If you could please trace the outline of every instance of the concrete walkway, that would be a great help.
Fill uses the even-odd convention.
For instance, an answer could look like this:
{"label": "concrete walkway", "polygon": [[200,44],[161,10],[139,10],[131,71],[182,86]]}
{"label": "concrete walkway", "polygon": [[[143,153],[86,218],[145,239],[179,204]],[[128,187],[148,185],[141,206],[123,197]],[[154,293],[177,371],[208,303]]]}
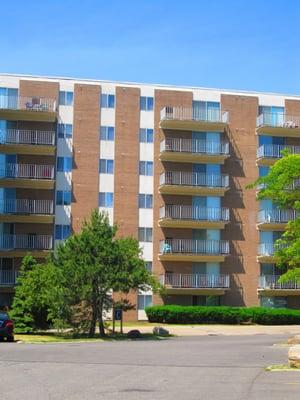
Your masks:
{"label": "concrete walkway", "polygon": [[228,336],[237,335],[257,335],[261,334],[284,335],[293,335],[300,334],[300,325],[282,325],[278,326],[252,325],[183,325],[155,324],[157,325],[150,324],[141,326],[137,324],[136,326],[124,326],[124,332],[134,329],[138,329],[143,333],[148,333],[152,332],[154,326],[161,326],[169,330],[170,334],[181,336],[195,336],[218,335],[224,335]]}

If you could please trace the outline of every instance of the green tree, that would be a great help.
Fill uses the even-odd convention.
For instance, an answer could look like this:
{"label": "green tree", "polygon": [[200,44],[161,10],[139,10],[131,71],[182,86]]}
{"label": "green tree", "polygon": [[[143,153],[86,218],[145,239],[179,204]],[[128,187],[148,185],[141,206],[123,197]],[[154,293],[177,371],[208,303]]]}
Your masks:
{"label": "green tree", "polygon": [[288,269],[286,273],[282,275],[281,282],[294,279],[300,282],[300,155],[296,154],[289,154],[286,150],[281,158],[271,167],[267,176],[261,177],[253,184],[249,187],[254,187],[260,184],[260,189],[258,193],[258,199],[271,199],[279,208],[286,209],[292,209],[296,210],[296,219],[288,222],[286,229],[281,238],[275,242],[275,250],[276,262],[279,267]]}

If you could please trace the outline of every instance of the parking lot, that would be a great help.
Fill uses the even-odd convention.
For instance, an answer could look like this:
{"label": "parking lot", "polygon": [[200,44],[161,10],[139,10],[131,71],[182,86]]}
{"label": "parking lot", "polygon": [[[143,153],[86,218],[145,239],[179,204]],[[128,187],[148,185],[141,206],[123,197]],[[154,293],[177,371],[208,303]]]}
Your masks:
{"label": "parking lot", "polygon": [[36,344],[0,343],[0,354],[1,399],[10,400],[20,399],[25,400],[94,399],[116,399],[127,400],[159,399],[210,400],[219,399],[226,400],[259,399],[288,400],[299,399],[300,387],[300,372],[265,372],[266,365],[287,363],[287,347],[273,345],[287,340],[287,336],[276,335],[228,336],[226,335],[176,338],[165,340],[124,341],[89,343],[51,344]]}

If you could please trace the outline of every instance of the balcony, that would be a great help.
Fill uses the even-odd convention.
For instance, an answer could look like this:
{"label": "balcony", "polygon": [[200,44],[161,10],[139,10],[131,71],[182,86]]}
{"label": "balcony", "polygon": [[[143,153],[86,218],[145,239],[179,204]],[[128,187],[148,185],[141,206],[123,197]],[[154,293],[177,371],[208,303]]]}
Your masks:
{"label": "balcony", "polygon": [[0,201],[0,222],[3,223],[53,223],[54,218],[53,211],[53,200],[42,200],[20,199],[7,199]]}
{"label": "balcony", "polygon": [[160,175],[160,184],[159,189],[160,193],[165,194],[186,195],[223,196],[229,188],[229,176],[227,175],[191,172],[177,171],[168,171]]}
{"label": "balcony", "polygon": [[222,111],[218,109],[213,109],[208,112],[203,111],[192,107],[187,108],[183,107],[177,107],[167,106],[162,109],[160,117],[161,117],[160,124],[161,129],[197,131],[217,131],[221,132],[226,128],[229,123],[229,113]]}
{"label": "balcony", "polygon": [[257,165],[264,166],[270,166],[274,164],[277,160],[283,157],[282,152],[282,151],[286,150],[291,154],[300,154],[300,146],[278,145],[267,144],[260,146],[257,150],[257,162],[256,160]]}
{"label": "balcony", "polygon": [[260,230],[281,231],[285,229],[286,225],[289,221],[294,220],[298,217],[298,211],[290,209],[283,210],[285,209],[266,209],[264,210],[260,210],[258,214],[258,221],[257,225]]}
{"label": "balcony", "polygon": [[53,99],[35,96],[29,97],[10,95],[0,95],[0,119],[8,120],[13,121],[19,120],[30,121],[55,122],[56,118],[56,101]]}
{"label": "balcony", "polygon": [[6,164],[4,167],[0,168],[0,187],[30,188],[45,189],[54,189],[54,166],[52,165],[19,164]]}
{"label": "balcony", "polygon": [[222,262],[225,260],[225,256],[229,254],[229,242],[222,240],[209,240],[187,239],[167,239],[160,242],[160,247],[159,260],[164,261],[181,261],[218,262]]}
{"label": "balcony", "polygon": [[264,113],[259,115],[257,119],[257,128],[256,130],[258,134],[275,136],[292,137],[299,137],[300,133],[300,116],[289,116],[282,113]]}
{"label": "balcony", "polygon": [[26,154],[49,155],[55,155],[55,132],[53,131],[27,130],[11,129],[4,130],[0,130],[0,149],[1,153],[12,154]]}
{"label": "balcony", "polygon": [[186,295],[224,295],[226,290],[230,289],[230,280],[229,275],[213,275],[191,274],[182,274],[169,273],[160,276],[160,280],[161,284],[165,287],[165,291],[167,294]]}
{"label": "balcony", "polygon": [[275,248],[274,243],[260,243],[258,247],[258,262],[265,263],[274,263],[275,261]]}
{"label": "balcony", "polygon": [[225,160],[229,157],[229,143],[195,139],[173,138],[166,138],[160,145],[160,160],[163,161],[182,162],[195,163],[207,163],[224,164]]}
{"label": "balcony", "polygon": [[0,257],[24,257],[28,253],[33,253],[35,257],[39,258],[47,256],[49,251],[52,247],[53,240],[51,235],[20,234],[2,234],[0,237]]}
{"label": "balcony", "polygon": [[0,270],[0,287],[10,287],[15,286],[17,277],[17,271],[7,270]]}
{"label": "balcony", "polygon": [[280,276],[278,275],[263,275],[259,277],[258,290],[259,295],[273,296],[286,296],[292,295],[300,296],[300,283],[295,280],[282,283],[279,282]]}
{"label": "balcony", "polygon": [[172,205],[168,204],[160,209],[159,227],[178,228],[222,229],[223,229],[229,221],[229,208],[211,208],[186,205]]}

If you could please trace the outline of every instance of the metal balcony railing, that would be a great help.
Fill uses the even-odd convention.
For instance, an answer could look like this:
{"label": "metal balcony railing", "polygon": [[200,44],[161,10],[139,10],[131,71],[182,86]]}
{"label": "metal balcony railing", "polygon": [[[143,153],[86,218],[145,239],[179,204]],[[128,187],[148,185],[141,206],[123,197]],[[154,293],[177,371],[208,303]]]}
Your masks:
{"label": "metal balcony railing", "polygon": [[0,214],[32,214],[45,215],[49,215],[53,214],[53,200],[42,200],[20,199],[7,199],[5,200],[0,200]]}
{"label": "metal balcony railing", "polygon": [[229,124],[229,113],[226,111],[222,111],[219,109],[202,110],[197,108],[189,107],[179,107],[165,106],[161,111],[161,120],[170,120],[193,121],[198,121],[209,122],[222,123]]}
{"label": "metal balcony railing", "polygon": [[230,154],[229,153],[229,143],[222,142],[210,141],[198,139],[171,138],[167,138],[160,143],[160,152],[184,152],[196,154],[226,155]]}
{"label": "metal balcony railing", "polygon": [[6,178],[10,178],[37,179],[54,179],[54,166],[50,165],[46,165],[24,164],[8,164],[0,167],[0,179]]}
{"label": "metal balcony railing", "polygon": [[227,175],[216,174],[200,173],[194,172],[172,171],[168,171],[161,174],[160,177],[160,185],[176,185],[191,186],[214,187],[218,187],[225,188],[229,187],[229,176]]}
{"label": "metal balcony railing", "polygon": [[225,221],[225,222],[229,221],[229,208],[215,208],[195,206],[185,205],[172,205],[168,204],[160,208],[160,218],[162,219],[167,218],[183,220],[212,221]]}
{"label": "metal balcony railing", "polygon": [[173,254],[177,253],[186,254],[229,254],[229,242],[224,240],[209,240],[187,239],[167,239],[160,242],[160,254]]}
{"label": "metal balcony railing", "polygon": [[52,235],[45,235],[23,234],[2,234],[0,237],[0,249],[10,250],[13,249],[44,250],[48,250],[52,249]]}
{"label": "metal balcony railing", "polygon": [[173,288],[205,288],[209,289],[216,288],[221,288],[228,289],[230,286],[230,280],[229,275],[225,275],[191,274],[182,274],[168,273],[160,276],[160,281],[162,285],[166,286],[170,286]]}
{"label": "metal balcony railing", "polygon": [[257,118],[257,127],[266,126],[273,127],[292,128],[290,129],[296,128],[300,128],[300,116],[293,116],[287,115],[284,113],[261,113]]}
{"label": "metal balcony railing", "polygon": [[9,270],[0,270],[0,286],[11,286],[16,284],[17,275],[17,271]]}
{"label": "metal balcony railing", "polygon": [[14,129],[7,129],[1,130],[0,128],[0,144],[16,144],[39,145],[55,145],[55,131],[26,130]]}
{"label": "metal balcony railing", "polygon": [[258,213],[258,223],[286,223],[289,221],[294,220],[298,217],[299,213],[295,210],[283,209],[263,209],[265,210],[260,210]]}
{"label": "metal balcony railing", "polygon": [[56,102],[54,99],[35,96],[30,96],[8,95],[0,95],[0,109],[21,110],[31,111],[56,112]]}
{"label": "metal balcony railing", "polygon": [[288,289],[286,290],[292,289],[296,289],[300,290],[300,283],[295,280],[290,281],[282,283],[279,282],[280,275],[263,275],[259,277],[259,281],[258,285],[259,289]]}
{"label": "metal balcony railing", "polygon": [[266,145],[261,145],[257,150],[257,158],[282,158],[283,156],[282,151],[287,149],[290,154],[300,154],[300,146],[282,145],[264,144]]}

